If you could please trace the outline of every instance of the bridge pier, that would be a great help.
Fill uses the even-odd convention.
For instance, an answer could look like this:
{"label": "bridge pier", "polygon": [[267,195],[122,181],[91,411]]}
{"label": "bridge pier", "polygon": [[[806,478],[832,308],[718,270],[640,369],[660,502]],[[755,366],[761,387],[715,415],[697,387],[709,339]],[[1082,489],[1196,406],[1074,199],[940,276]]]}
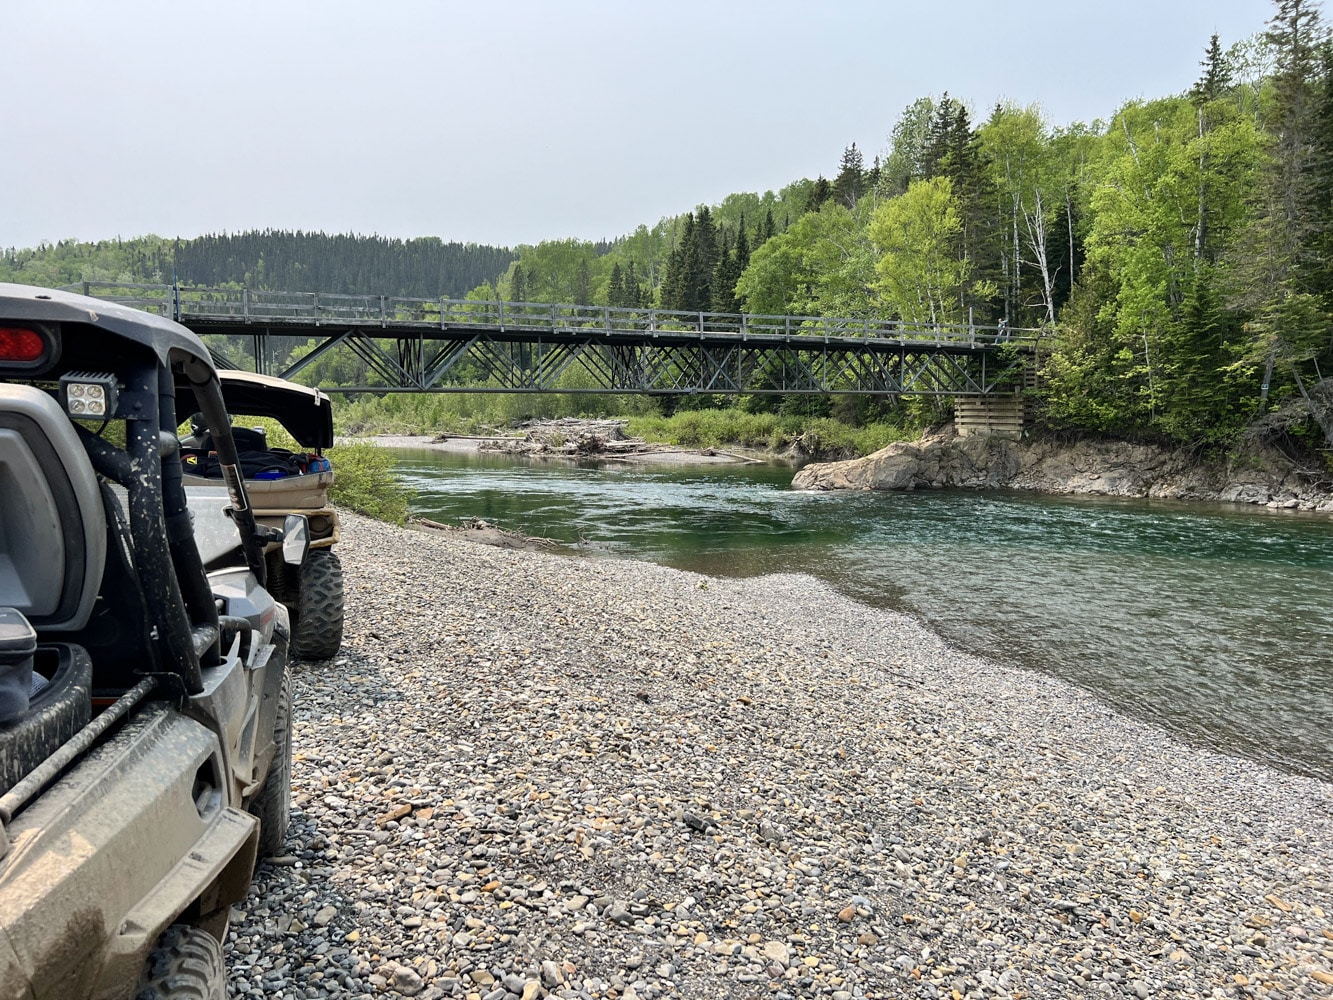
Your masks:
{"label": "bridge pier", "polygon": [[991,395],[976,397],[955,397],[954,427],[960,438],[978,435],[995,435],[1012,440],[1020,439],[1024,425],[1025,400],[1021,394],[1016,393],[1012,395]]}

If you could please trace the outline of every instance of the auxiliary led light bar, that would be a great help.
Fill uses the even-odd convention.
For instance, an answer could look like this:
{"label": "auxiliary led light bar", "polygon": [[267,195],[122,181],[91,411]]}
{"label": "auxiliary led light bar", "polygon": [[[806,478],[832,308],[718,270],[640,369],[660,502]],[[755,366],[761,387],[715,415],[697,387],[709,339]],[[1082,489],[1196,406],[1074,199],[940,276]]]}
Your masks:
{"label": "auxiliary led light bar", "polygon": [[90,372],[72,372],[61,376],[59,381],[60,401],[72,418],[108,419],[115,415],[118,399],[118,389],[115,375]]}

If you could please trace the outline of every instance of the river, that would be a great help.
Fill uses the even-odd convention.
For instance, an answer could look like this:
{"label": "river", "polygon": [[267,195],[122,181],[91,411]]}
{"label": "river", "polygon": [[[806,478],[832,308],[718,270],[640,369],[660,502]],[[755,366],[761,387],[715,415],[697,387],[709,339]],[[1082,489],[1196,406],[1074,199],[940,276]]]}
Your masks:
{"label": "river", "polygon": [[579,466],[484,455],[402,450],[396,465],[415,494],[414,513],[448,524],[473,515],[527,534],[549,537],[587,551],[644,559],[709,575],[739,577],[791,571],[819,577],[854,599],[915,614],[959,647],[1001,662],[1047,671],[1093,692],[1124,713],[1161,726],[1186,741],[1333,781],[1333,518],[1225,505],[1088,497],[1037,496],[1010,492],[810,493],[790,491],[791,468],[783,466]]}

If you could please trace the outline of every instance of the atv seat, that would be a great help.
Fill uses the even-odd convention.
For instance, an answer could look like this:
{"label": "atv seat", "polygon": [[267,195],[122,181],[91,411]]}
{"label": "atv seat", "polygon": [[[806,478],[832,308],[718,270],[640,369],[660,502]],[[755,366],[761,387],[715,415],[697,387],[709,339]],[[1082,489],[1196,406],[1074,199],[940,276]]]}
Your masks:
{"label": "atv seat", "polygon": [[0,493],[6,500],[0,511],[0,605],[20,610],[41,636],[48,633],[78,631],[88,623],[101,581],[106,556],[107,526],[96,476],[86,453],[66,414],[55,400],[34,386],[0,383]]}
{"label": "atv seat", "polygon": [[30,691],[8,691],[15,714],[0,725],[0,794],[86,725],[90,717],[91,661],[81,646],[51,640],[74,637],[90,621],[106,561],[107,524],[97,480],[85,451],[62,408],[48,394],[27,385],[0,384],[0,545],[0,606],[18,611],[10,617],[35,627],[38,643],[0,667],[0,684],[28,688],[29,667],[39,680]]}

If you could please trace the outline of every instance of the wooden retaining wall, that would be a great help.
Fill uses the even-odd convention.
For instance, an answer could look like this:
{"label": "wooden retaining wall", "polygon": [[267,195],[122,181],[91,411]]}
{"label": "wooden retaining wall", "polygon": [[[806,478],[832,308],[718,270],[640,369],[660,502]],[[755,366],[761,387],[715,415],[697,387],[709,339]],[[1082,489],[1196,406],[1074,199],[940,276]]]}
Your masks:
{"label": "wooden retaining wall", "polygon": [[1014,440],[1020,439],[1024,424],[1024,397],[1016,394],[1007,396],[967,397],[956,398],[954,424],[959,437],[993,434]]}

